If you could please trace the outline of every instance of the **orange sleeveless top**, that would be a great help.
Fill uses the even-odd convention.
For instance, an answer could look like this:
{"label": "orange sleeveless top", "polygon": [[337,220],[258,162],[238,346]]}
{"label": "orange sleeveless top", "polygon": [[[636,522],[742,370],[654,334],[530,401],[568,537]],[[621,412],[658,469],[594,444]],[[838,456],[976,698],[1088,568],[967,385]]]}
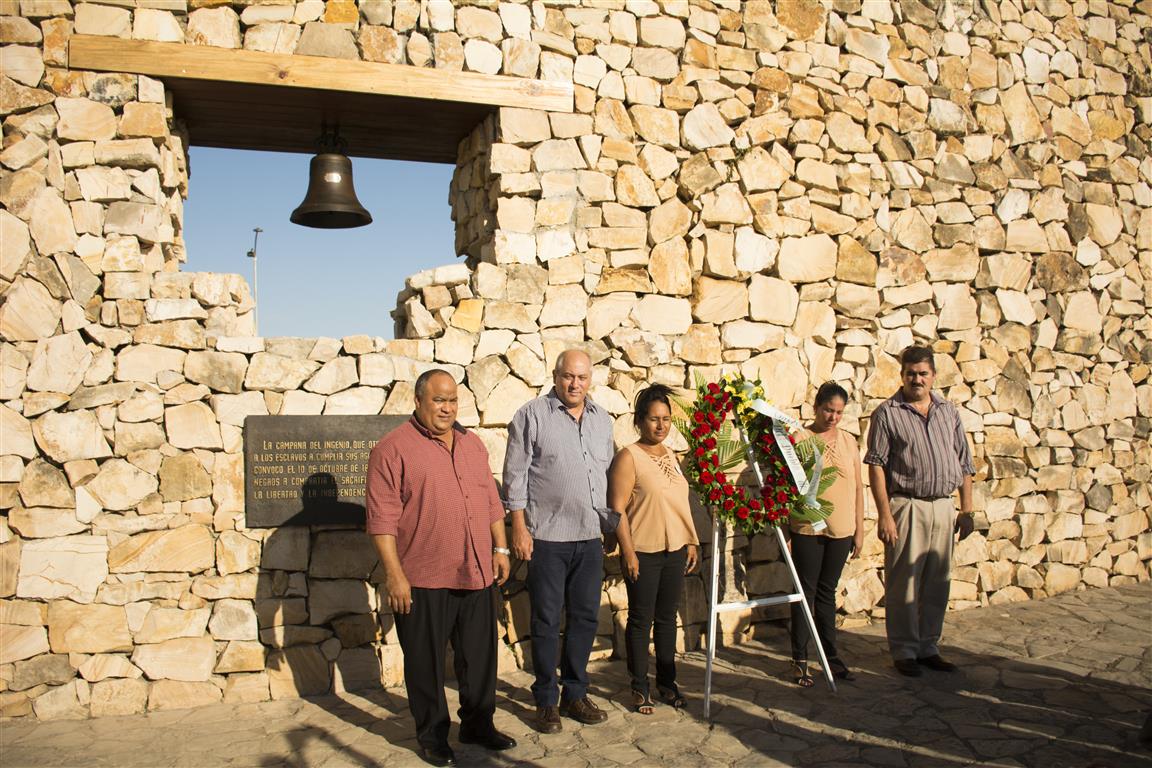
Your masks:
{"label": "orange sleeveless top", "polygon": [[698,544],[699,540],[692,519],[689,501],[689,486],[672,452],[666,449],[662,456],[653,456],[633,443],[624,449],[631,452],[635,469],[636,481],[626,509],[635,550],[641,552],[675,551],[689,544]]}

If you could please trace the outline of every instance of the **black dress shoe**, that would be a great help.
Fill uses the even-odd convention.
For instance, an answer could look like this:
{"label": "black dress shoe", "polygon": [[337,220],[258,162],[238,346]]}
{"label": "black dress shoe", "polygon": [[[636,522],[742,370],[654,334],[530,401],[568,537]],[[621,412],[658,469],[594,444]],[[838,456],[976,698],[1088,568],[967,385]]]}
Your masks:
{"label": "black dress shoe", "polygon": [[957,665],[944,659],[938,654],[932,656],[917,658],[916,660],[918,664],[925,666],[932,670],[944,672],[955,672],[957,669]]}
{"label": "black dress shoe", "polygon": [[475,744],[494,751],[508,750],[517,746],[517,741],[513,738],[500,732],[493,727],[486,732],[474,733],[462,728],[459,735],[460,742],[464,744]]}
{"label": "black dress shoe", "polygon": [[454,753],[450,747],[446,745],[432,747],[421,747],[419,754],[424,761],[434,766],[455,766],[456,762]]}
{"label": "black dress shoe", "polygon": [[917,660],[913,659],[896,659],[894,662],[894,668],[903,675],[911,677],[918,677],[922,675],[922,671],[919,666]]}

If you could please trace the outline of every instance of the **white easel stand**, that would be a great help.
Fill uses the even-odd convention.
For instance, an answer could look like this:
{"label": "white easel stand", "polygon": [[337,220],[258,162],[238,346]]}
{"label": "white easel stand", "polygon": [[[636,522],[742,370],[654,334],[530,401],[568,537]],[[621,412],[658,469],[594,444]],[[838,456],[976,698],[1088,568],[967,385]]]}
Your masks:
{"label": "white easel stand", "polygon": [[[713,514],[711,547],[712,555],[709,600],[710,608],[709,613],[703,717],[710,720],[710,704],[713,662],[716,646],[716,630],[718,613],[723,612],[790,603],[800,603],[811,636],[810,640],[815,644],[825,679],[831,692],[836,692],[835,681],[829,671],[828,662],[816,628],[813,616],[803,591],[787,542],[780,526],[775,526],[774,530],[784,562],[787,564],[794,588],[793,593],[740,602],[718,603],[717,595],[720,565],[720,520]],[[749,461],[755,472],[759,486],[763,487],[764,480],[759,466],[749,455]]]}

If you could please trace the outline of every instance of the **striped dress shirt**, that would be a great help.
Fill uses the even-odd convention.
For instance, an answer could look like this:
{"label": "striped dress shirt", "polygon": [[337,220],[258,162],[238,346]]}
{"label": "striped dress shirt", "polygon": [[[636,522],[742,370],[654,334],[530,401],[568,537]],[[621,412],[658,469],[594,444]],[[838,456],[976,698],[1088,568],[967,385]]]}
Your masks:
{"label": "striped dress shirt", "polygon": [[525,510],[527,527],[533,538],[553,542],[583,541],[601,537],[598,510],[606,510],[607,471],[614,454],[612,420],[606,411],[587,397],[580,421],[573,418],[552,388],[548,393],[528,402],[519,409],[508,426],[508,444],[503,468],[504,504],[508,510]]}
{"label": "striped dress shirt", "polygon": [[934,392],[930,393],[932,402],[927,417],[922,415],[905,399],[901,390],[882,403],[873,414],[868,433],[868,449],[864,459],[865,464],[884,466],[888,495],[930,499],[949,496],[962,484],[964,477],[975,474],[971,453],[956,406]]}

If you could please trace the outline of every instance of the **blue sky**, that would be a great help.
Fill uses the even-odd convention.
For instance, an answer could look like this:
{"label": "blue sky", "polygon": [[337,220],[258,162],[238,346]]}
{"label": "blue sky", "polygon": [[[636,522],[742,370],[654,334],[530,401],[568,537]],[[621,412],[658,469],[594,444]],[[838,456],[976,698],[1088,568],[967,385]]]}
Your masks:
{"label": "blue sky", "polygon": [[307,185],[310,155],[192,147],[189,192],[185,202],[184,229],[187,258],[183,272],[238,272],[252,284],[252,260],[245,255],[253,247],[253,227],[262,227],[257,249],[259,333],[263,336],[341,337],[358,333],[393,338],[392,310],[407,277],[424,269],[457,262],[448,196],[453,165],[352,158],[355,186],[360,203],[374,216],[372,225],[346,230],[311,229],[290,223],[289,214],[303,200]]}

